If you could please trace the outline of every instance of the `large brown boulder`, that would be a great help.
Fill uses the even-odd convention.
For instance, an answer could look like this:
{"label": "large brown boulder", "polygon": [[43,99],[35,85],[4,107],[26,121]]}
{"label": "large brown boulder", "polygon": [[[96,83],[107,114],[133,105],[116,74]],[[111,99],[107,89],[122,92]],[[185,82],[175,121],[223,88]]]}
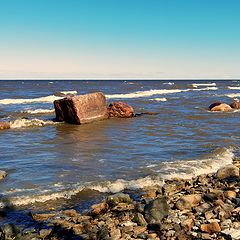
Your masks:
{"label": "large brown boulder", "polygon": [[108,110],[109,117],[127,118],[134,117],[134,109],[130,106],[127,104],[123,102],[114,102],[109,105]]}
{"label": "large brown boulder", "polygon": [[0,130],[7,129],[11,128],[10,127],[10,123],[8,122],[0,122]]}
{"label": "large brown boulder", "polygon": [[209,106],[210,111],[222,111],[226,112],[227,111],[231,111],[232,109],[233,108],[229,105],[224,103],[218,102],[214,103]]}
{"label": "large brown boulder", "polygon": [[240,109],[240,101],[235,101],[231,104],[229,105],[234,109]]}
{"label": "large brown boulder", "polygon": [[98,120],[107,119],[108,117],[108,113],[106,105],[106,99],[104,95],[100,92],[95,92],[97,93],[93,93],[82,95],[77,96],[62,98],[64,99],[56,100],[55,99],[54,104],[56,115],[56,120],[59,121],[64,121],[68,123],[77,124],[82,124],[92,122]]}

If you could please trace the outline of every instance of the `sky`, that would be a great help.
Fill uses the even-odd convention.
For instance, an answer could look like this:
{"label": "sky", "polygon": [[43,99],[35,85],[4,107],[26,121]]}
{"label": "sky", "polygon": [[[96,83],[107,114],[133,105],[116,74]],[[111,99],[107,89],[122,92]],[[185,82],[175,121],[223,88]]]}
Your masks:
{"label": "sky", "polygon": [[234,0],[0,0],[0,79],[225,79],[240,79],[240,0]]}

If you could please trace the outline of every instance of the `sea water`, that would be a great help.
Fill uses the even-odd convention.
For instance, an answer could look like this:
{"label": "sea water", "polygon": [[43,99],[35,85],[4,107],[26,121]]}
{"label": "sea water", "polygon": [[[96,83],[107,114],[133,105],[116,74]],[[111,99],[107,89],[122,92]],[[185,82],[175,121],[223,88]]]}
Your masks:
{"label": "sea water", "polygon": [[[61,81],[31,81],[0,81],[0,121],[10,121],[11,129],[0,131],[0,169],[8,172],[7,178],[0,182],[1,195],[0,200],[1,206],[9,205],[23,209],[35,208],[42,203],[45,207],[50,202],[61,207],[61,203],[65,207],[91,200],[96,193],[106,193],[127,190],[135,190],[155,185],[162,185],[166,179],[177,177],[189,178],[204,173],[211,173],[223,166],[232,162],[233,158],[239,156],[239,146],[240,142],[239,131],[239,111],[223,112],[210,112],[207,107],[212,103],[218,101],[229,103],[240,96],[240,81],[219,81],[215,80],[195,81],[143,81],[139,80],[117,81],[76,81],[71,80]],[[124,101],[134,107],[136,113],[156,111],[157,115],[149,115],[128,119],[111,119],[83,125],[72,125],[64,123],[58,123],[54,121],[55,114],[53,105],[53,101],[68,95],[76,95],[99,91],[104,92],[108,103],[115,101]]]}

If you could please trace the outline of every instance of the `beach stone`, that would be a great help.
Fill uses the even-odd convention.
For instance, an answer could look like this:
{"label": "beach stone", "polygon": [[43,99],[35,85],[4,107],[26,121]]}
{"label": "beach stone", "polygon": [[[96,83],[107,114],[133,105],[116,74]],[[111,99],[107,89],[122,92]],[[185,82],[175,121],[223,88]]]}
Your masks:
{"label": "beach stone", "polygon": [[231,229],[226,229],[223,231],[221,232],[223,233],[230,236],[230,237],[232,237],[227,239],[238,240],[240,239],[240,229],[230,228]]}
{"label": "beach stone", "polygon": [[218,103],[214,103],[209,106],[210,111],[228,111],[232,110],[231,106],[227,104],[223,103],[222,103],[216,102]]}
{"label": "beach stone", "polygon": [[32,219],[36,221],[46,221],[55,216],[55,214],[48,213],[50,214],[46,213],[47,214],[44,213],[42,214],[32,214]]}
{"label": "beach stone", "polygon": [[0,171],[0,180],[5,178],[7,175],[7,173],[5,171],[1,170]]}
{"label": "beach stone", "polygon": [[56,118],[57,121],[64,121],[68,123],[77,124],[82,124],[92,122],[98,120],[107,119],[108,117],[108,113],[106,105],[106,99],[102,92],[97,92],[93,93],[71,97],[67,97],[59,100],[55,100],[54,103]]}
{"label": "beach stone", "polygon": [[107,204],[109,204],[111,206],[115,206],[120,203],[131,203],[132,201],[132,200],[128,194],[121,193],[118,193],[108,196],[106,200]]}
{"label": "beach stone", "polygon": [[93,215],[98,215],[107,211],[108,207],[108,204],[106,202],[102,202],[102,203],[95,204],[91,206],[92,210],[93,211],[91,211]]}
{"label": "beach stone", "polygon": [[216,177],[221,180],[226,178],[235,177],[239,177],[239,168],[232,164],[230,164],[224,167],[219,169],[216,174]]}
{"label": "beach stone", "polygon": [[191,195],[187,195],[180,198],[176,203],[176,208],[180,210],[189,209],[198,205],[202,198],[200,194],[189,194]]}
{"label": "beach stone", "polygon": [[212,234],[212,233],[216,233],[221,231],[221,228],[219,224],[217,223],[219,222],[212,222],[208,224],[202,224],[200,227],[201,231],[206,232]]}
{"label": "beach stone", "polygon": [[194,220],[190,218],[185,220],[181,223],[181,224],[184,230],[189,231],[191,230],[194,225]]}
{"label": "beach stone", "polygon": [[9,129],[10,127],[10,123],[8,122],[0,122],[0,130]]}
{"label": "beach stone", "polygon": [[234,101],[234,102],[229,105],[234,109],[240,109],[240,101]]}
{"label": "beach stone", "polygon": [[141,213],[138,213],[134,216],[133,221],[135,222],[140,226],[147,226],[147,223],[144,217]]}
{"label": "beach stone", "polygon": [[122,102],[114,102],[110,104],[109,103],[108,111],[109,117],[128,118],[133,117],[134,117],[134,109],[126,103]]}
{"label": "beach stone", "polygon": [[112,240],[117,240],[121,238],[121,233],[120,229],[115,229],[111,231],[110,234]]}
{"label": "beach stone", "polygon": [[176,193],[182,190],[185,186],[184,182],[182,181],[175,181],[171,183],[168,183],[164,184],[163,189],[163,193],[166,195],[171,195]]}
{"label": "beach stone", "polygon": [[234,191],[228,190],[230,191],[225,191],[224,193],[225,197],[229,199],[233,199],[236,198],[237,194],[235,191]]}
{"label": "beach stone", "polygon": [[151,224],[160,223],[162,219],[168,216],[169,211],[169,207],[168,205],[165,197],[161,197],[151,201],[147,204],[146,204],[144,209],[145,217],[146,221]]}

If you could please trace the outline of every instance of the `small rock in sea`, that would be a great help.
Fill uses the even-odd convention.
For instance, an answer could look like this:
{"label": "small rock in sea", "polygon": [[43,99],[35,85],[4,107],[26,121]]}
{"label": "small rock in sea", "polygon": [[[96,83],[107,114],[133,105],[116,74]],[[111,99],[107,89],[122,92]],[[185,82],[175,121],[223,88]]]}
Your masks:
{"label": "small rock in sea", "polygon": [[200,227],[201,231],[206,232],[212,234],[212,233],[216,233],[221,231],[221,229],[220,225],[216,222],[212,222],[208,224],[202,224]]}
{"label": "small rock in sea", "polygon": [[134,117],[134,109],[126,103],[122,102],[114,102],[109,105],[108,110],[109,117],[125,118],[129,118]]}
{"label": "small rock in sea", "polygon": [[235,177],[239,177],[239,168],[232,164],[230,164],[224,167],[219,169],[216,174],[216,177],[221,180],[226,178]]}
{"label": "small rock in sea", "polygon": [[8,122],[0,122],[0,130],[9,129],[10,127],[10,123]]}
{"label": "small rock in sea", "polygon": [[180,198],[176,203],[176,208],[180,210],[189,209],[198,205],[202,198],[200,194],[189,194],[191,195],[187,195]]}
{"label": "small rock in sea", "polygon": [[168,205],[165,197],[161,197],[151,201],[147,204],[145,206],[144,210],[145,214],[145,218],[147,221],[147,222],[151,224],[160,223],[162,219],[168,216],[169,211],[169,207]]}
{"label": "small rock in sea", "polygon": [[240,109],[240,101],[234,101],[234,102],[229,105],[234,109]]}
{"label": "small rock in sea", "polygon": [[227,112],[225,111],[230,111],[232,110],[231,106],[228,105],[228,104],[217,102],[218,103],[214,103],[209,106],[210,111],[222,111]]}
{"label": "small rock in sea", "polygon": [[1,170],[0,171],[0,180],[6,177],[7,175],[7,173],[5,171]]}

